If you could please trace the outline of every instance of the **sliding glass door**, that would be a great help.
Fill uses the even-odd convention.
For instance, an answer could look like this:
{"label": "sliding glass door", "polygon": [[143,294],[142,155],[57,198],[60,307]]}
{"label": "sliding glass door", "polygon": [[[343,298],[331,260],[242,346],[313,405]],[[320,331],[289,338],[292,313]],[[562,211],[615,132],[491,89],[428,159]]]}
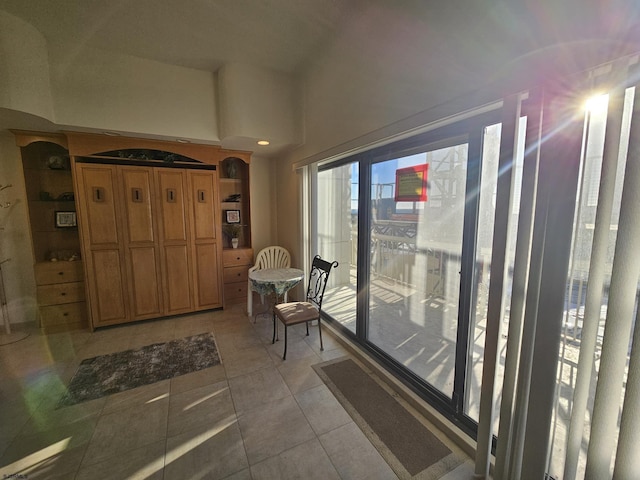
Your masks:
{"label": "sliding glass door", "polygon": [[493,112],[318,168],[315,198],[317,206],[317,250],[322,256],[341,263],[326,294],[324,310],[336,325],[424,396],[433,400],[442,410],[459,417],[472,429],[477,418],[480,376],[482,371],[482,331],[486,318],[487,285],[490,277],[490,262],[501,131],[498,113]]}
{"label": "sliding glass door", "polygon": [[394,158],[371,165],[370,244],[369,315],[367,337],[370,343],[449,398],[453,394],[460,291],[460,279],[468,154],[467,142]]}

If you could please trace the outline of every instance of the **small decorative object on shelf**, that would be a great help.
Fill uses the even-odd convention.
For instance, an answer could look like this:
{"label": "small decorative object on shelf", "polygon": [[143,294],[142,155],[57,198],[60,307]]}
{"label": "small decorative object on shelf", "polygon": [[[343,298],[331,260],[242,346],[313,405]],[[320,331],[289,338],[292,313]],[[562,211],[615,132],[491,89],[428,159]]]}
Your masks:
{"label": "small decorative object on shelf", "polygon": [[76,212],[72,211],[55,211],[55,226],[59,228],[72,228],[77,226]]}
{"label": "small decorative object on shelf", "polygon": [[240,193],[236,193],[238,194],[234,194],[230,195],[223,200],[223,202],[231,202],[236,203],[240,201],[241,195]]}
{"label": "small decorative object on shelf", "polygon": [[230,178],[234,179],[237,177],[238,169],[237,160],[234,158],[229,158],[227,161],[227,174],[228,178]]}
{"label": "small decorative object on shelf", "polygon": [[225,212],[226,222],[229,224],[239,224],[240,222],[240,210],[226,210]]}
{"label": "small decorative object on shelf", "polygon": [[57,200],[62,201],[73,201],[74,199],[74,192],[64,192],[57,197]]}
{"label": "small decorative object on shelf", "polygon": [[237,223],[232,223],[230,224],[225,224],[223,227],[225,232],[229,237],[232,248],[238,248],[238,244],[239,242],[238,238],[242,229],[241,225]]}
{"label": "small decorative object on shelf", "polygon": [[58,250],[56,251],[50,251],[47,256],[50,262],[65,261],[73,262],[80,260],[80,253],[72,250]]}
{"label": "small decorative object on shelf", "polygon": [[50,169],[57,170],[62,170],[69,169],[67,166],[67,159],[60,155],[51,155],[47,161],[47,165]]}

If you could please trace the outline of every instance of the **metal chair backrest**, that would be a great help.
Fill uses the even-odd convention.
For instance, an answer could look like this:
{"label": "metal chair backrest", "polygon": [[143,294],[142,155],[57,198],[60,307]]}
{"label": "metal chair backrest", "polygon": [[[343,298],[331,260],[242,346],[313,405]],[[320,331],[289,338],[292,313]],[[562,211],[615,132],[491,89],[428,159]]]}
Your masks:
{"label": "metal chair backrest", "polygon": [[309,280],[306,297],[308,302],[312,303],[317,307],[319,312],[321,311],[322,303],[325,290],[331,269],[339,265],[337,261],[329,262],[316,255],[313,260]]}
{"label": "metal chair backrest", "polygon": [[255,265],[256,269],[259,270],[271,268],[289,268],[291,264],[290,254],[285,248],[277,246],[272,246],[261,249],[256,258]]}

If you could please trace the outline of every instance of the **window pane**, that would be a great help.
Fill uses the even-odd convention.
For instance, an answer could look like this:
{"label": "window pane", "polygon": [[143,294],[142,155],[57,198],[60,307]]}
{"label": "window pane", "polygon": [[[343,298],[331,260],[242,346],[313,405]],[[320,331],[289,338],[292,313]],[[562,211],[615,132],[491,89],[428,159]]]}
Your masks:
{"label": "window pane", "polygon": [[356,328],[356,277],[358,201],[358,163],[353,163],[319,172],[318,177],[317,211],[318,253],[325,259],[339,261],[339,267],[333,270],[326,290],[323,311],[354,333]]}
{"label": "window pane", "polygon": [[[478,422],[484,354],[485,335],[487,323],[488,295],[491,270],[492,247],[494,238],[494,221],[496,210],[496,199],[499,170],[499,162],[501,131],[501,125],[493,125],[486,128],[484,136],[476,250],[476,275],[473,286],[476,298],[475,307],[471,313],[471,319],[465,394],[464,413]],[[514,267],[516,239],[521,193],[524,146],[526,127],[526,117],[522,117],[520,121],[514,168],[514,180],[510,210],[512,214],[510,221],[507,245],[510,249],[504,254],[509,276],[504,281],[504,299],[505,311],[502,316],[498,341],[499,360],[496,365],[495,392],[495,411],[499,412],[506,353],[506,345],[509,317],[510,294],[513,280],[511,275]],[[493,434],[498,435],[498,415],[494,415]]]}
{"label": "window pane", "polygon": [[[394,159],[372,165],[371,195],[372,205],[370,213],[371,229],[371,270],[368,339],[397,361],[448,396],[453,392],[459,293],[467,159],[467,144],[454,146]],[[426,201],[395,202],[396,169],[428,164],[428,195]]]}

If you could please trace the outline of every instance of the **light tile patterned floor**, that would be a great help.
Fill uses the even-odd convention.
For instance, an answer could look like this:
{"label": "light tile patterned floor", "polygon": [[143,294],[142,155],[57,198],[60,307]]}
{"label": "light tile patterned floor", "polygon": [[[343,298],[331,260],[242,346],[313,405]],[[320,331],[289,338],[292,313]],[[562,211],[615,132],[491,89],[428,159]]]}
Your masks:
{"label": "light tile patterned floor", "polygon": [[[0,476],[33,479],[177,479],[394,479],[393,472],[312,369],[310,365],[348,354],[325,329],[325,351],[320,353],[316,327],[307,338],[303,327],[290,329],[288,359],[282,362],[282,341],[272,345],[272,321],[261,315],[255,324],[237,308],[108,328],[91,333],[86,331],[43,336],[33,328],[26,340],[0,347]],[[212,368],[69,407],[55,409],[55,405],[82,359],[205,332],[214,332],[223,363]],[[443,478],[447,480],[472,479],[470,460]]]}

